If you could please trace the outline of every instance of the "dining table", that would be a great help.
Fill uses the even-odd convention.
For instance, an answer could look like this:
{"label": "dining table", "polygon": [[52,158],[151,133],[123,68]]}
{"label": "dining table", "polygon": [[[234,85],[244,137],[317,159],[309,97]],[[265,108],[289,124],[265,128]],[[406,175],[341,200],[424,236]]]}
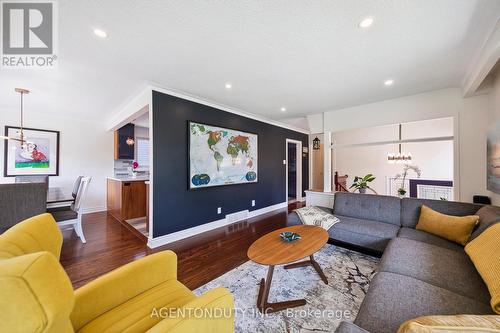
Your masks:
{"label": "dining table", "polygon": [[76,199],[71,195],[73,194],[60,187],[49,187],[47,193],[47,204],[50,205],[55,204],[59,204],[72,202]]}

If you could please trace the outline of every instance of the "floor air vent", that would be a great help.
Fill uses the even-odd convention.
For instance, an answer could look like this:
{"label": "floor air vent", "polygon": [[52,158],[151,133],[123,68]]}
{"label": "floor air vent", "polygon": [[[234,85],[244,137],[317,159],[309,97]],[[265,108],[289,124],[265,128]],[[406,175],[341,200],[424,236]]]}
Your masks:
{"label": "floor air vent", "polygon": [[226,215],[226,219],[227,223],[232,223],[243,220],[248,218],[249,212],[249,210],[245,210],[230,214],[228,214]]}

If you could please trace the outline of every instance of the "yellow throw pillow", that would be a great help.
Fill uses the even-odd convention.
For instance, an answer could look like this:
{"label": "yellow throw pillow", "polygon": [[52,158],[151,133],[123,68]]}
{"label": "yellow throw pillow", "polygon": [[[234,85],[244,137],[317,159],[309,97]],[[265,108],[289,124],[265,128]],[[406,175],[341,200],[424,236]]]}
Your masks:
{"label": "yellow throw pillow", "polygon": [[500,314],[500,222],[487,229],[465,247],[465,251],[471,259],[480,275],[487,286],[491,296],[491,306],[496,313]]}
{"label": "yellow throw pillow", "polygon": [[467,216],[452,216],[439,213],[424,205],[422,205],[419,220],[415,229],[430,233],[457,243],[464,245],[469,241],[473,229],[479,220],[479,216],[475,215]]}
{"label": "yellow throw pillow", "polygon": [[500,316],[490,315],[443,315],[441,316],[426,316],[417,318],[407,321],[401,325],[397,333],[434,333],[467,332],[500,332]]}

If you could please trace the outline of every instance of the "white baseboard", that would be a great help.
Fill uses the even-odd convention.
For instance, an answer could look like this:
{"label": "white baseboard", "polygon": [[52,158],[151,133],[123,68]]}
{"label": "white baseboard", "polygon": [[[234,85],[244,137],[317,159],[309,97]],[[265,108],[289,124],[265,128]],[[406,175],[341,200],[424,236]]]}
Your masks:
{"label": "white baseboard", "polygon": [[[173,242],[205,232],[230,224],[237,222],[238,221],[234,221],[228,222],[225,218],[198,226],[176,232],[158,237],[152,238],[148,240],[147,246],[150,248],[154,248],[168,244]],[[287,201],[277,204],[252,211],[249,212],[248,217],[249,218],[255,217],[275,210],[284,208],[288,207]]]}
{"label": "white baseboard", "polygon": [[99,212],[106,211],[107,209],[107,207],[105,206],[98,206],[94,207],[84,207],[82,211],[83,215],[84,214]]}

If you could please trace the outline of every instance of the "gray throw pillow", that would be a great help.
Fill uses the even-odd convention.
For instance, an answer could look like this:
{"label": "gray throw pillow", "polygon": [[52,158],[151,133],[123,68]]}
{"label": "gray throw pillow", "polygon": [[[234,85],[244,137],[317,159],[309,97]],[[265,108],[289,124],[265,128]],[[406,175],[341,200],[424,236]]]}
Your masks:
{"label": "gray throw pillow", "polygon": [[500,207],[487,205],[479,209],[476,213],[480,218],[479,221],[479,225],[476,229],[471,236],[471,240],[478,236],[489,227],[494,224],[500,221]]}

